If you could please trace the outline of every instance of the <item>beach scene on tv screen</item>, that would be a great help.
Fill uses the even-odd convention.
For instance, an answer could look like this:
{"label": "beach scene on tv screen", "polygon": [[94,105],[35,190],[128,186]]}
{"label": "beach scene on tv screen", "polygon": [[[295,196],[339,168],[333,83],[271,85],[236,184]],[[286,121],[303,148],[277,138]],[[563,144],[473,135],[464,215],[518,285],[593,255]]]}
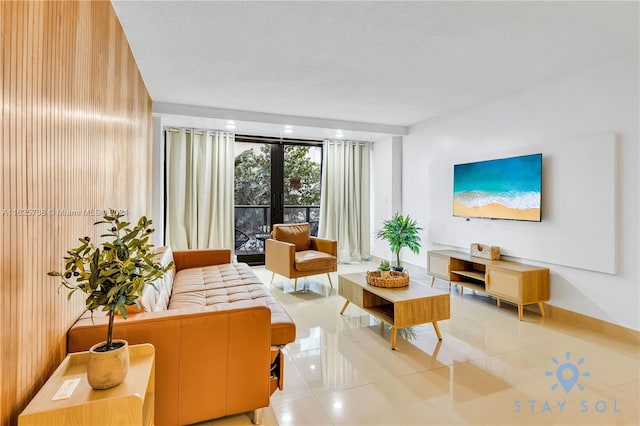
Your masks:
{"label": "beach scene on tv screen", "polygon": [[454,216],[521,220],[532,221],[540,221],[541,187],[541,177],[542,167],[541,154],[523,156],[456,165],[454,167]]}

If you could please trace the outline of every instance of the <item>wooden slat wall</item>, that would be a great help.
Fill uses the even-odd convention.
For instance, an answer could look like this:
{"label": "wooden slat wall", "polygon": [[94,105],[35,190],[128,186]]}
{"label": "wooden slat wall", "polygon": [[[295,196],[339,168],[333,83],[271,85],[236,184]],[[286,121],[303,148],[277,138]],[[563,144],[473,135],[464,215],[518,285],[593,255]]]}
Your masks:
{"label": "wooden slat wall", "polygon": [[127,209],[132,219],[150,210],[151,102],[122,30],[110,2],[4,2],[0,4],[0,159],[2,166],[0,189],[0,381],[0,425],[15,424],[18,415],[64,357],[66,351],[65,332],[83,310],[82,295],[67,302],[65,290],[58,292],[58,282],[46,275],[49,270],[62,268],[64,251],[76,245],[78,236],[98,236],[93,225],[96,216],[85,215],[85,210],[112,208]]}

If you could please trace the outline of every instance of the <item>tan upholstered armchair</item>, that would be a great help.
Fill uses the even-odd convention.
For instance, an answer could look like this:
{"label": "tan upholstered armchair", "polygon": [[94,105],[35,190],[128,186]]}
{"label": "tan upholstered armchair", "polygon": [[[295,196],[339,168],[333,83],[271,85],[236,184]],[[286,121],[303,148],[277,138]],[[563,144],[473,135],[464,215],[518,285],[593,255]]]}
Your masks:
{"label": "tan upholstered armchair", "polygon": [[276,273],[290,279],[295,279],[293,291],[297,291],[297,278],[326,273],[332,289],[332,284],[329,272],[337,272],[337,241],[329,240],[310,236],[310,223],[299,223],[297,224],[275,224],[270,239],[265,240],[265,268],[273,273],[271,283]]}

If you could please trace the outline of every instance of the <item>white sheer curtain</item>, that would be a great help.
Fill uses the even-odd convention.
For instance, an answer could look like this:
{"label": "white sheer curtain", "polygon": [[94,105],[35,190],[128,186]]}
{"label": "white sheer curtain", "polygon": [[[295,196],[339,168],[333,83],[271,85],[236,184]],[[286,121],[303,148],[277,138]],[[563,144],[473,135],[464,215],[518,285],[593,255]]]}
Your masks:
{"label": "white sheer curtain", "polygon": [[349,141],[333,141],[325,140],[323,148],[322,185],[319,228],[318,235],[322,238],[334,239],[338,241],[338,257],[340,261],[350,261],[370,258],[370,200],[369,169],[370,147],[368,143]]}
{"label": "white sheer curtain", "polygon": [[166,129],[166,160],[167,204],[166,231],[167,243],[177,250],[211,248],[233,248],[234,240],[234,134],[214,131],[187,129]]}

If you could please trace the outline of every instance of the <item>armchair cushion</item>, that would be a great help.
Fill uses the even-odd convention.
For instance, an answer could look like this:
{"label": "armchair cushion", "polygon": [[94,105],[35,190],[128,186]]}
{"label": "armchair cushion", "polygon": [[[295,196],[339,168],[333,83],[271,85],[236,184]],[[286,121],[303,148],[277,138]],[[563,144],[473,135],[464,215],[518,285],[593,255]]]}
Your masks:
{"label": "armchair cushion", "polygon": [[312,250],[305,250],[303,251],[299,251],[295,253],[295,269],[301,272],[329,268],[336,266],[337,262],[336,257],[323,252]]}
{"label": "armchair cushion", "polygon": [[300,223],[296,224],[280,224],[274,225],[273,234],[273,238],[277,240],[289,243],[294,244],[296,251],[300,251],[309,249],[310,243],[310,227],[309,223]]}

